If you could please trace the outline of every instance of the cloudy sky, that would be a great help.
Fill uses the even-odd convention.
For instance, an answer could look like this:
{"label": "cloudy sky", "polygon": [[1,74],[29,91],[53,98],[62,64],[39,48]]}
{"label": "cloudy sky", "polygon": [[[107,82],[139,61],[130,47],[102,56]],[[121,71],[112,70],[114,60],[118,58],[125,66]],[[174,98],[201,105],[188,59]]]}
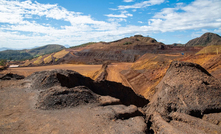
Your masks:
{"label": "cloudy sky", "polygon": [[206,32],[213,32],[221,35],[221,0],[35,0],[0,0],[0,47],[17,48],[31,48],[36,46],[40,46],[48,44],[57,44],[73,46],[88,42],[111,41],[139,34],[152,37],[165,44],[180,43],[185,43],[189,40],[200,36]]}

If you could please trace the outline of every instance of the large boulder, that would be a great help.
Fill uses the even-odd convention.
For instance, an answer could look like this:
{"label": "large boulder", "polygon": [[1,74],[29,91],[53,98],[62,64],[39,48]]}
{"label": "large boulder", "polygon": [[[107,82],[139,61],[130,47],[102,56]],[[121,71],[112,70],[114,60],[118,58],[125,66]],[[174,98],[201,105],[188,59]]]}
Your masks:
{"label": "large boulder", "polygon": [[87,85],[93,81],[89,78],[83,76],[77,72],[70,70],[54,69],[56,70],[44,71],[36,72],[27,77],[26,80],[29,80],[31,83],[31,87],[34,89],[44,89],[49,88],[55,86],[61,86],[70,88],[73,87],[83,85]]}
{"label": "large boulder", "polygon": [[[201,119],[205,114],[214,113],[221,113],[221,82],[212,76],[203,68],[197,64],[185,62],[172,62],[164,77],[161,81],[156,87],[156,92],[152,99],[146,108],[146,112],[147,120],[151,121],[156,126],[157,122],[158,122],[155,117],[161,115],[162,119],[168,122],[171,122],[171,120],[180,120],[173,117],[174,112],[192,116],[198,118],[196,119]],[[153,127],[154,130],[159,132],[157,128],[158,127]],[[184,116],[187,117],[189,116]]]}
{"label": "large boulder", "polygon": [[126,104],[124,105],[129,105],[133,104],[139,107],[141,107],[147,104],[149,102],[145,98],[134,93],[134,92],[131,88],[123,86],[122,84],[114,82],[106,81],[107,80],[97,81],[93,81],[91,78],[83,76],[80,74],[74,71],[68,70],[52,70],[50,71],[43,71],[34,73],[26,78],[27,81],[30,81],[30,88],[40,90],[46,90],[54,86],[60,86],[62,87],[73,88],[77,86],[84,86],[88,88],[93,92],[99,95],[104,96],[110,96],[115,98],[120,99],[121,103]]}

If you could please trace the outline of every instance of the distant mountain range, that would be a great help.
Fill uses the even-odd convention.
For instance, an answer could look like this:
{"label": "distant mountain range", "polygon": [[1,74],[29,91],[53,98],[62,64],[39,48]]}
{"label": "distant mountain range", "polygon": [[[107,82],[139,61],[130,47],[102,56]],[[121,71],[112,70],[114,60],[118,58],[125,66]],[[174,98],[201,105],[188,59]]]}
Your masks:
{"label": "distant mountain range", "polygon": [[40,56],[31,60],[27,60],[22,66],[34,66],[49,65],[65,63],[74,64],[101,64],[107,62],[107,61],[112,62],[133,62],[140,58],[143,55],[147,53],[158,54],[174,54],[189,53],[194,54],[199,51],[202,47],[188,47],[182,46],[166,45],[150,37],[145,37],[141,35],[135,35],[130,37],[117,40],[110,42],[91,42],[65,49],[61,51],[46,55]]}
{"label": "distant mountain range", "polygon": [[[206,33],[199,37],[191,40],[185,44],[174,43],[170,45],[166,45],[160,42],[158,42],[153,38],[149,37],[145,37],[141,35],[137,35],[110,42],[92,42],[86,43],[81,45],[68,48],[69,46],[66,45],[66,50],[64,46],[58,45],[53,44],[35,48],[31,49],[17,50],[6,50],[0,52],[0,59],[15,60],[20,60],[33,59],[26,65],[56,64],[63,63],[75,63],[96,64],[100,64],[107,60],[113,61],[126,62],[133,62],[139,57],[146,53],[190,53],[194,54],[200,52],[197,54],[212,53],[221,53],[221,45],[221,38],[218,34],[210,33]],[[7,49],[6,47],[2,49]],[[204,49],[201,48],[204,47]]]}
{"label": "distant mountain range", "polygon": [[1,48],[0,50],[4,50],[5,51],[0,51],[0,59],[15,60],[22,60],[31,59],[35,57],[42,56],[40,55],[48,54],[59,51],[63,49],[65,49],[65,47],[61,45],[52,44],[44,46],[31,49],[15,50],[11,50],[8,48]]}
{"label": "distant mountain range", "polygon": [[1,49],[0,47],[0,51],[11,50],[12,50],[14,49],[3,47]]}

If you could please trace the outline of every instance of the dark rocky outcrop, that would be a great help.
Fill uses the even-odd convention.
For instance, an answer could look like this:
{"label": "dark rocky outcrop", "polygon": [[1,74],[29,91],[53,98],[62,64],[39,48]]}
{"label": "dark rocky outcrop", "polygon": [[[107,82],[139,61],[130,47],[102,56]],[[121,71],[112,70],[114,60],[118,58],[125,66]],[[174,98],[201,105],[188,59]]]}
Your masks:
{"label": "dark rocky outcrop", "polygon": [[[159,132],[166,133],[170,131],[172,133],[176,133],[180,131],[182,132],[186,132],[188,131],[183,131],[178,127],[176,128],[174,124],[181,124],[183,123],[191,126],[186,129],[182,130],[191,130],[195,126],[190,124],[191,121],[185,121],[185,117],[191,116],[197,124],[195,120],[199,120],[200,123],[202,118],[205,114],[214,113],[221,113],[221,82],[212,76],[203,68],[197,64],[185,62],[172,62],[164,77],[161,81],[156,87],[156,92],[152,99],[146,108],[146,112],[147,120],[152,123],[152,127],[155,132]],[[213,125],[216,131],[220,134],[221,130],[214,125]],[[161,127],[160,124],[163,126],[169,126],[167,131],[167,128],[163,129],[158,129]],[[204,125],[199,128],[207,130]],[[182,120],[178,118],[182,112]],[[178,123],[173,123],[173,121],[178,121]],[[210,133],[211,131],[209,130],[205,133]],[[173,114],[175,112],[178,114]],[[157,123],[160,121],[162,123]]]}
{"label": "dark rocky outcrop", "polygon": [[185,46],[202,46],[217,45],[221,45],[221,38],[218,34],[210,33],[209,32],[202,35],[202,36],[191,40],[186,43]]}
{"label": "dark rocky outcrop", "polygon": [[59,109],[67,107],[74,107],[79,105],[83,105],[97,102],[97,100],[98,96],[91,91],[91,90],[86,87],[82,86],[78,86],[73,88],[67,88],[56,86],[54,87],[47,89],[49,90],[41,91],[38,99],[38,103],[36,105],[37,108],[46,110],[51,109]]}
{"label": "dark rocky outcrop", "polygon": [[34,73],[25,79],[31,82],[31,88],[41,90],[45,90],[54,86],[59,86],[63,87],[72,88],[79,86],[83,86],[87,87],[93,92],[99,95],[105,96],[109,96],[120,99],[121,103],[126,105],[130,105],[133,104],[140,107],[145,105],[149,102],[148,101],[142,97],[135,94],[131,88],[123,86],[122,84],[114,82],[107,81],[105,80],[96,82],[91,79],[87,77],[85,77],[78,73],[74,71],[68,70],[53,70],[49,71],[43,71]]}
{"label": "dark rocky outcrop", "polygon": [[22,75],[15,74],[11,73],[6,73],[8,74],[2,75],[0,76],[0,80],[18,80],[26,78]]}

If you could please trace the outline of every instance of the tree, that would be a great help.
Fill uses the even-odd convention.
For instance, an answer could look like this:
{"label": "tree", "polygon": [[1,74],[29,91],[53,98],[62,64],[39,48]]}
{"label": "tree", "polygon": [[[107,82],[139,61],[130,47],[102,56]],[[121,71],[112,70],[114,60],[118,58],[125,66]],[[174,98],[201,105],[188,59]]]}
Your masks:
{"label": "tree", "polygon": [[7,60],[5,59],[1,59],[0,62],[0,66],[5,66],[7,62]]}

